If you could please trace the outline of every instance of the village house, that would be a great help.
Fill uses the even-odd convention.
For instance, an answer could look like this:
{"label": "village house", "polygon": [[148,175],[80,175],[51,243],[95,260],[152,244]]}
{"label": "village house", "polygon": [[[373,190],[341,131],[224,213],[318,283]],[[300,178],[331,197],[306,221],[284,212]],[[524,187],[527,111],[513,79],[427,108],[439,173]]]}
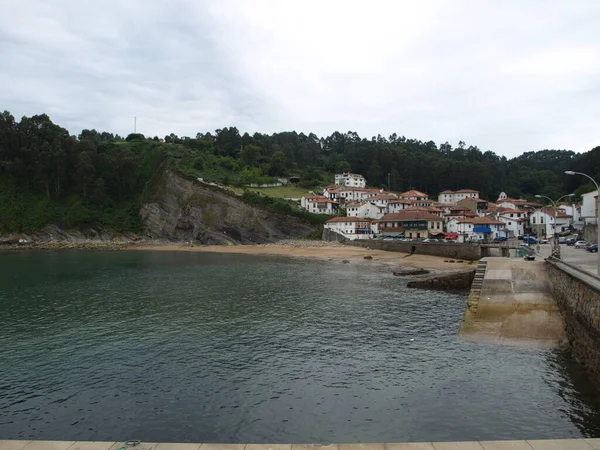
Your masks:
{"label": "village house", "polygon": [[351,240],[362,239],[372,239],[371,221],[367,219],[354,217],[334,217],[325,223],[324,228],[335,232]]}
{"label": "village house", "polygon": [[571,226],[578,229],[583,229],[583,222],[581,218],[581,206],[576,204],[561,203],[558,207],[560,211],[567,215],[571,215]]}
{"label": "village house", "polygon": [[385,206],[378,205],[370,201],[360,202],[351,203],[346,205],[346,215],[349,217],[367,218],[376,219],[383,217],[387,212],[387,207]]}
{"label": "village house", "polygon": [[432,206],[437,203],[432,200],[428,199],[421,198],[423,199],[418,199],[408,200],[410,201],[412,206],[424,206],[424,207],[428,206]]}
{"label": "village house", "polygon": [[448,231],[458,233],[459,237],[459,241],[463,242],[470,241],[484,242],[492,240],[499,237],[506,237],[506,230],[503,222],[490,217],[474,217],[470,218],[452,218],[446,225]]}
{"label": "village house", "polygon": [[468,198],[479,198],[479,191],[474,190],[470,189],[462,189],[456,191],[446,190],[441,192],[438,196],[438,202],[446,204],[457,204],[461,200]]}
{"label": "village house", "polygon": [[325,187],[322,193],[322,195],[333,201],[339,202],[339,191],[341,187],[337,185],[330,185],[326,187]]}
{"label": "village house", "polygon": [[471,212],[475,213],[480,216],[485,215],[485,211],[489,209],[489,203],[485,200],[473,197],[467,197],[456,202],[456,205],[460,207],[468,208]]}
{"label": "village house", "polygon": [[398,196],[394,194],[386,193],[380,193],[380,194],[368,197],[368,201],[374,203],[378,206],[382,206],[387,208],[390,202],[393,201],[398,200]]}
{"label": "village house", "polygon": [[317,214],[321,214],[334,215],[338,213],[339,203],[331,200],[324,196],[320,195],[309,195],[301,198],[301,208],[311,213]]}
{"label": "village house", "polygon": [[378,226],[378,230],[380,234],[397,233],[403,233],[406,238],[426,238],[443,235],[443,221],[440,217],[428,212],[418,211],[408,211],[404,210],[397,213],[388,213],[379,220]]}
{"label": "village house", "polygon": [[347,187],[355,187],[366,188],[366,181],[363,175],[351,173],[344,173],[340,174],[335,174],[335,184]]}
{"label": "village house", "polygon": [[360,202],[365,200],[370,194],[368,190],[364,188],[350,187],[340,187],[338,190],[338,197],[341,204],[352,202]]}
{"label": "village house", "polygon": [[398,195],[399,197],[400,198],[408,200],[426,200],[428,199],[428,195],[422,192],[413,189],[402,193]]}
{"label": "village house", "polygon": [[[460,207],[453,207],[449,212],[443,215],[446,224],[453,220],[453,219],[457,220],[463,218],[472,218],[477,217],[477,214],[472,212],[468,208]],[[455,232],[455,230],[452,231]]]}
{"label": "village house", "polygon": [[408,211],[416,211],[427,212],[439,216],[437,217],[442,217],[443,215],[443,211],[439,208],[431,206],[413,206],[415,205],[407,207],[403,210]]}
{"label": "village house", "polygon": [[529,214],[528,211],[503,208],[496,208],[496,210],[493,214],[497,219],[505,224],[505,227],[508,231],[508,237],[516,237],[525,235],[529,220],[528,218]]}
{"label": "village house", "polygon": [[529,217],[529,221],[532,231],[534,232],[539,236],[553,236],[554,234],[555,216],[556,218],[556,232],[560,233],[569,229],[572,217],[569,215],[565,214],[557,208],[551,207],[545,207],[534,211]]}
{"label": "village house", "polygon": [[598,211],[598,191],[596,190],[582,194],[581,217],[585,224],[596,224],[597,217]]}
{"label": "village house", "polygon": [[530,202],[523,199],[518,199],[506,198],[495,203],[498,208],[499,207],[511,209],[516,209],[532,211],[536,208],[542,207],[544,205],[534,202]]}
{"label": "village house", "polygon": [[410,200],[406,200],[398,198],[399,199],[390,200],[388,203],[388,212],[391,213],[395,213],[412,206],[412,201]]}

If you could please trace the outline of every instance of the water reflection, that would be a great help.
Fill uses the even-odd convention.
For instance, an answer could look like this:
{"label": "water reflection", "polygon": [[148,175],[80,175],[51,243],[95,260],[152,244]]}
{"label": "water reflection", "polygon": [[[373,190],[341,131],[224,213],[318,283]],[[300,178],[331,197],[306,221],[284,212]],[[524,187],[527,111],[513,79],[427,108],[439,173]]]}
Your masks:
{"label": "water reflection", "polygon": [[548,366],[545,380],[557,393],[564,401],[565,406],[560,408],[560,412],[569,418],[574,425],[579,429],[582,436],[587,437],[600,437],[600,398],[597,387],[592,384],[584,369],[572,356],[570,347],[566,344],[548,351]]}

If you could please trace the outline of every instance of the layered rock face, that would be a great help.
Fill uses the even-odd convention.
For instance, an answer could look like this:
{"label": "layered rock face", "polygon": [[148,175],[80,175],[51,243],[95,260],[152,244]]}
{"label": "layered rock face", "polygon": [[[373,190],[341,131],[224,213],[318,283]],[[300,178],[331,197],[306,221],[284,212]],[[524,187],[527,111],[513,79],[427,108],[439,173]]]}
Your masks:
{"label": "layered rock face", "polygon": [[233,194],[216,187],[167,171],[159,182],[153,198],[142,206],[140,213],[144,221],[147,235],[155,239],[168,239],[178,241],[195,241],[201,244],[250,244],[275,242],[282,239],[306,236],[315,231],[315,228],[295,217],[275,214],[250,206],[244,203]]}

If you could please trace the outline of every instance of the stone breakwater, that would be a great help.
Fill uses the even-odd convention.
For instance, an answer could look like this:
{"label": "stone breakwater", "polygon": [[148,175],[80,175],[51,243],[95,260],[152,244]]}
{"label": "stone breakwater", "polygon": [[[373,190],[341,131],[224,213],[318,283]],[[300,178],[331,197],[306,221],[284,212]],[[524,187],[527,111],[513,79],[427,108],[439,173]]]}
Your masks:
{"label": "stone breakwater", "polygon": [[552,291],[562,315],[567,336],[573,353],[582,364],[593,380],[600,383],[600,278],[580,271],[576,268],[552,258],[548,258],[548,268],[549,276],[552,281]]}
{"label": "stone breakwater", "polygon": [[412,288],[432,289],[441,290],[469,290],[475,276],[475,269],[467,271],[444,274],[420,280],[414,280],[407,283],[407,287]]}

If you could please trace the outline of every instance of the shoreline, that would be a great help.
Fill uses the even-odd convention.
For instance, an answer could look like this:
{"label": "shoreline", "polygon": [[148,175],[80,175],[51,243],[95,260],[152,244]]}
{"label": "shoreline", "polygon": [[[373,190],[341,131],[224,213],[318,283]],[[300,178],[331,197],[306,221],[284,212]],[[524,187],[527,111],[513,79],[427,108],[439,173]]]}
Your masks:
{"label": "shoreline", "polygon": [[135,245],[122,248],[122,250],[147,251],[168,251],[239,254],[254,255],[277,256],[314,259],[325,261],[345,261],[349,262],[400,268],[418,268],[442,273],[446,272],[463,271],[474,266],[470,261],[454,262],[450,263],[448,258],[428,255],[422,255],[371,249],[351,246],[323,241],[284,241],[279,243],[265,244],[226,246],[221,245],[191,246],[186,244],[164,245],[155,246],[149,245]]}
{"label": "shoreline", "polygon": [[474,267],[470,261],[457,261],[450,263],[448,258],[428,255],[422,255],[371,249],[340,244],[335,242],[299,240],[289,240],[275,243],[263,244],[217,245],[191,245],[187,243],[177,243],[156,241],[120,242],[91,241],[85,242],[51,242],[35,244],[15,245],[0,247],[0,252],[47,251],[75,250],[96,251],[135,251],[180,252],[220,253],[290,257],[314,259],[324,261],[343,261],[389,267],[425,269],[441,273],[465,270]]}

